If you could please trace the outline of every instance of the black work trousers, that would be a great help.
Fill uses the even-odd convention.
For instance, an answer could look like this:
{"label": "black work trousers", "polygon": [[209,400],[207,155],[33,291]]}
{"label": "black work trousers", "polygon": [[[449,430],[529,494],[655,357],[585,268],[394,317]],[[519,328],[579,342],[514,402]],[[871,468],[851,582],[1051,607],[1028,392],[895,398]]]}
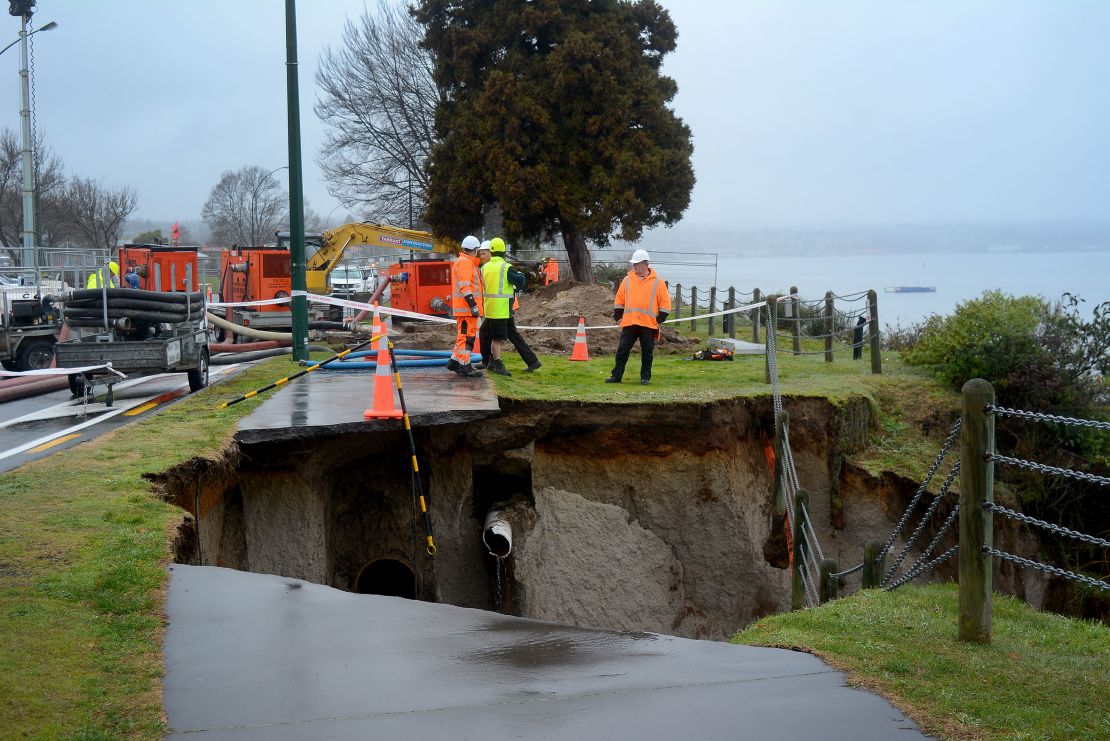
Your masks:
{"label": "black work trousers", "polygon": [[618,380],[622,378],[632,349],[637,339],[639,340],[642,356],[640,375],[641,380],[650,380],[657,329],[638,325],[631,325],[622,328],[615,360],[615,364],[611,375]]}
{"label": "black work trousers", "polygon": [[[510,317],[508,321],[507,338],[521,357],[527,366],[534,365],[539,359],[516,328],[514,317]],[[480,350],[484,363],[488,364],[492,357],[491,352],[492,341],[485,320],[479,328],[479,342]]]}

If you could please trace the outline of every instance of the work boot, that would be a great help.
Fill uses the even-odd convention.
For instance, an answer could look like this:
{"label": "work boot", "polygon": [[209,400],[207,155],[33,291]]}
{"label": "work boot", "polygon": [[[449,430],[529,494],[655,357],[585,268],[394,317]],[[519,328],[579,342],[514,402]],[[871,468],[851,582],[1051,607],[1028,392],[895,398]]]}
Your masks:
{"label": "work boot", "polygon": [[607,383],[621,383],[621,379],[613,376],[609,376],[611,377],[606,378],[604,382]]}
{"label": "work boot", "polygon": [[481,361],[483,362],[474,363],[473,368],[477,370],[485,370],[488,366],[487,362]]}
{"label": "work boot", "polygon": [[446,366],[449,371],[458,372],[460,367],[460,363],[453,358],[450,358]]}
{"label": "work boot", "polygon": [[468,364],[460,365],[457,371],[459,375],[465,378],[470,378],[481,377],[482,375],[481,371],[475,369],[469,362]]}
{"label": "work boot", "polygon": [[526,367],[525,371],[530,373],[535,371],[539,369],[542,365],[541,361],[537,359],[537,360],[530,364]]}
{"label": "work boot", "polygon": [[650,379],[641,379],[640,383],[643,385],[649,385],[650,383]]}
{"label": "work boot", "polygon": [[490,361],[489,368],[490,372],[500,375],[507,376],[513,375],[505,367],[503,361],[495,359]]}

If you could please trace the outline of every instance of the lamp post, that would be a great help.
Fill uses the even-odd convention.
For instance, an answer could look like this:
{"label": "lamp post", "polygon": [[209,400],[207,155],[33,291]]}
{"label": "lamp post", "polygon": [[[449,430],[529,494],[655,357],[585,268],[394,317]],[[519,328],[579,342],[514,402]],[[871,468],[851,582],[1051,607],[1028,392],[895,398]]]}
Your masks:
{"label": "lamp post", "polygon": [[30,120],[29,68],[27,39],[36,33],[52,30],[58,27],[57,23],[52,21],[40,28],[29,33],[26,28],[31,15],[30,7],[24,5],[21,17],[21,29],[19,38],[0,50],[0,55],[19,42],[21,49],[21,109],[23,180],[23,229],[22,240],[23,250],[22,263],[24,267],[32,263],[35,271],[36,285],[42,283],[36,246],[36,230],[34,208],[34,169]]}

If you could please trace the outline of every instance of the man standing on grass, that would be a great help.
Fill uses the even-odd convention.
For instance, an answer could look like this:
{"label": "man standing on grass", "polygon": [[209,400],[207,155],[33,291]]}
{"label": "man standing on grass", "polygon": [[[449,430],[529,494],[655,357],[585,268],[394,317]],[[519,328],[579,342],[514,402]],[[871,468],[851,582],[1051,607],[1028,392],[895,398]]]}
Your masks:
{"label": "man standing on grass", "polygon": [[482,374],[471,365],[471,351],[477,331],[481,308],[482,287],[479,258],[477,254],[480,240],[473,236],[466,236],[462,242],[462,251],[456,258],[451,268],[452,296],[452,311],[457,324],[456,341],[454,351],[447,365],[448,370],[453,371],[465,378],[477,377]]}
{"label": "man standing on grass", "polygon": [[642,384],[646,385],[650,383],[655,343],[660,334],[660,325],[667,317],[671,308],[671,300],[666,284],[650,266],[648,251],[637,249],[630,260],[632,267],[618,289],[614,302],[614,318],[622,328],[614,368],[606,383],[620,383],[633,345],[639,340],[642,356],[640,376]]}

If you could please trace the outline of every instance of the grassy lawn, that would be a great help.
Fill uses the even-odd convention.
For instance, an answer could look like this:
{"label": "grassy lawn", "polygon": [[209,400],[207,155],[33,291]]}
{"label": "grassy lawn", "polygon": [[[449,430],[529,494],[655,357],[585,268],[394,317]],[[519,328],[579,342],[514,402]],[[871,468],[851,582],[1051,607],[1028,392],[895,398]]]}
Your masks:
{"label": "grassy lawn", "polygon": [[154,498],[142,474],[160,472],[193,456],[218,456],[231,437],[235,420],[260,403],[257,398],[223,411],[215,411],[216,400],[228,399],[289,373],[288,359],[274,359],[183,401],[156,415],[54,456],[30,463],[0,476],[0,684],[0,737],[105,739],[162,737],[161,697],[164,566],[171,556],[168,545],[182,512]]}
{"label": "grassy lawn", "polygon": [[956,641],[957,590],[954,585],[906,587],[889,594],[872,589],[813,609],[765,618],[734,637],[736,643],[794,648],[812,652],[849,675],[850,683],[875,690],[889,698],[929,733],[956,739],[1110,739],[1110,627],[1037,612],[1015,599],[994,595],[993,643],[985,646]]}

